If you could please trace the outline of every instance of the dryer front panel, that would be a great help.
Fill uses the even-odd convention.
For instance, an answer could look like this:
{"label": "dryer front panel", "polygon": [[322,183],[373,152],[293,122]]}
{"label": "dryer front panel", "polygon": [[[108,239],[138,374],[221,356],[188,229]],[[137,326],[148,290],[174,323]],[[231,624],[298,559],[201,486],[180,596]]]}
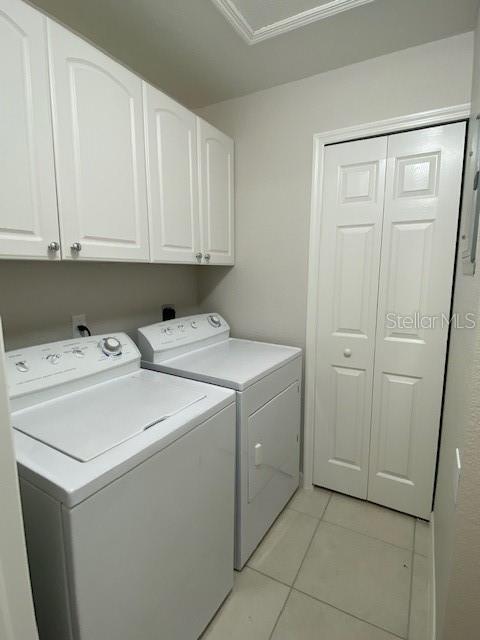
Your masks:
{"label": "dryer front panel", "polygon": [[252,502],[262,491],[273,489],[275,486],[282,487],[285,479],[298,481],[299,469],[300,411],[300,382],[295,382],[259,409],[248,418],[248,454],[249,460],[248,483],[248,503]]}

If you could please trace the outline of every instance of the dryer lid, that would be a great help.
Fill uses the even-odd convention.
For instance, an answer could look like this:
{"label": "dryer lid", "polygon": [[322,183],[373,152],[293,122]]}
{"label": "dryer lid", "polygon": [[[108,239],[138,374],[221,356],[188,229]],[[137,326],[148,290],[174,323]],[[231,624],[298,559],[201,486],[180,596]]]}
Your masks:
{"label": "dryer lid", "polygon": [[163,376],[145,371],[141,371],[122,378],[104,383],[82,391],[17,412],[12,417],[13,427],[31,437],[81,462],[87,462],[183,410],[207,396],[185,384],[184,380]]}

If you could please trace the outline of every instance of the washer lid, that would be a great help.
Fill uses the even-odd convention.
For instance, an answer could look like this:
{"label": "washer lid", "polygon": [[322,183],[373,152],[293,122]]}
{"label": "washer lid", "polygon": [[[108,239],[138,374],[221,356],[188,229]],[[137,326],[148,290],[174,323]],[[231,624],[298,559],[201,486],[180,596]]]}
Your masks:
{"label": "washer lid", "polygon": [[207,396],[187,387],[178,379],[155,375],[145,376],[143,371],[75,393],[13,414],[13,424],[14,428],[43,443],[81,462],[86,462],[96,457],[188,407]]}
{"label": "washer lid", "polygon": [[241,391],[290,361],[301,355],[301,349],[282,345],[230,338],[222,342],[167,360],[156,365],[143,361],[144,366],[176,375],[180,375],[204,382],[208,382]]}

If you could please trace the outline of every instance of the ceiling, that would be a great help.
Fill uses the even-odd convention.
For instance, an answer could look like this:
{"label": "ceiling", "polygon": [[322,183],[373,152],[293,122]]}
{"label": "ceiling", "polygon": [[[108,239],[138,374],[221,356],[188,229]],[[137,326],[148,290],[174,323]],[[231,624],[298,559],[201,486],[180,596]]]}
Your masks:
{"label": "ceiling", "polygon": [[[262,40],[249,44],[218,7],[219,0],[30,0],[37,6],[87,38],[157,86],[190,108],[203,106],[295,80],[398,50],[474,29],[479,0],[374,0],[314,21]],[[254,33],[277,22],[336,3],[331,0],[231,0]]]}

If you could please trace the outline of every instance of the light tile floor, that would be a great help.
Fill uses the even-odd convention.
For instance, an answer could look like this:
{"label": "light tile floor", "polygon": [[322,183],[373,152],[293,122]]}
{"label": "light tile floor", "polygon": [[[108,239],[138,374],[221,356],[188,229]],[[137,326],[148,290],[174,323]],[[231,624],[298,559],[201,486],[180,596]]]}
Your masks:
{"label": "light tile floor", "polygon": [[236,573],[234,589],[202,636],[203,640],[383,640],[427,640],[428,628],[430,529],[427,523],[382,507],[316,488],[312,491],[299,490],[274,524],[243,570]]}

